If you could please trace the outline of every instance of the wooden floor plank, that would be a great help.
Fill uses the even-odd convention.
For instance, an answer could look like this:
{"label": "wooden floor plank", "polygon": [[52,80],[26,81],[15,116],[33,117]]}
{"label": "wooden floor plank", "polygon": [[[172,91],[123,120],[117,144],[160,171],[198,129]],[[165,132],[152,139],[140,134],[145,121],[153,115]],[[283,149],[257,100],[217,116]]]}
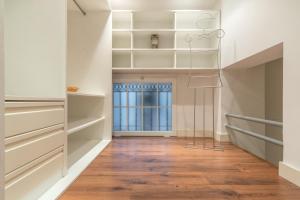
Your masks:
{"label": "wooden floor plank", "polygon": [[286,181],[278,176],[278,169],[266,162],[230,144],[225,144],[225,152],[199,149],[188,149],[183,147],[189,142],[185,139],[167,138],[152,138],[135,137],[131,138],[115,138],[102,154],[95,159],[92,163],[71,186],[63,195],[59,200],[185,200],[189,199],[194,200],[300,200],[300,188]]}

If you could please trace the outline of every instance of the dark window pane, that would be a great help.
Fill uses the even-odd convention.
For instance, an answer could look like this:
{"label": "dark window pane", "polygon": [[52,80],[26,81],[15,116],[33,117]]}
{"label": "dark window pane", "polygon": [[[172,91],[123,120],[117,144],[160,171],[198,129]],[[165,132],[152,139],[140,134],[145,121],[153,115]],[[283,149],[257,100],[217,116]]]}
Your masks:
{"label": "dark window pane", "polygon": [[158,127],[157,108],[144,108],[143,118],[144,122],[143,123],[144,127],[144,131],[158,131]]}
{"label": "dark window pane", "polygon": [[143,99],[144,103],[143,101],[144,106],[157,106],[158,102],[156,101],[158,101],[157,92],[157,84],[149,83],[146,84],[145,83],[143,87],[144,93]]}
{"label": "dark window pane", "polygon": [[144,103],[143,101],[144,105],[145,106],[157,106],[157,94],[156,90],[155,92],[146,91],[148,92],[144,92],[144,99],[143,97]]}

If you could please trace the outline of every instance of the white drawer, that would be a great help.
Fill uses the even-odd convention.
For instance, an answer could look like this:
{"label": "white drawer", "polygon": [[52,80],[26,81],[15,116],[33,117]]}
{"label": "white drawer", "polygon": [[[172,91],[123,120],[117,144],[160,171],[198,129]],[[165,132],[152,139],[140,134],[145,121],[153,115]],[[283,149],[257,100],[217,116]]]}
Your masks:
{"label": "white drawer", "polygon": [[5,137],[9,137],[36,130],[48,127],[59,124],[64,123],[64,102],[6,102],[5,105],[6,106],[5,113]]}
{"label": "white drawer", "polygon": [[62,124],[43,129],[8,138],[5,141],[6,146],[5,151],[5,172],[6,174],[44,155],[55,149],[64,145],[64,125]]}
{"label": "white drawer", "polygon": [[5,186],[5,200],[35,200],[37,199],[60,179],[62,178],[63,174],[63,163],[64,159],[63,153],[61,148],[60,152],[55,152],[55,154],[51,153],[50,156],[52,157],[45,157],[47,161],[44,161],[35,166],[31,167],[32,163],[22,169],[18,169],[17,172],[13,172],[5,177],[6,181]]}

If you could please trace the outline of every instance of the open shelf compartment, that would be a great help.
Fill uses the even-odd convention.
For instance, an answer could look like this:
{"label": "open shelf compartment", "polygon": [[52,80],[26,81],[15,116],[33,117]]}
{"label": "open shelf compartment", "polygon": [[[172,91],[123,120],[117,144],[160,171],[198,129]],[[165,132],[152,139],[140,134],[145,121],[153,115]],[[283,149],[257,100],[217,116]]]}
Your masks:
{"label": "open shelf compartment", "polygon": [[87,154],[94,147],[102,141],[102,135],[98,133],[101,129],[103,131],[103,123],[99,123],[80,131],[76,134],[69,135],[68,138],[68,167],[70,167]]}
{"label": "open shelf compartment", "polygon": [[112,64],[113,68],[131,68],[131,51],[130,49],[126,50],[117,49],[119,50],[114,49],[112,53]]}
{"label": "open shelf compartment", "polygon": [[115,49],[120,48],[131,48],[131,32],[129,31],[113,31],[112,34],[112,48],[117,48]]}
{"label": "open shelf compartment", "polygon": [[176,11],[176,28],[179,29],[212,29],[219,28],[219,21],[220,14],[219,16],[219,11],[215,11],[207,10],[209,11],[202,10],[204,11]]}
{"label": "open shelf compartment", "polygon": [[134,68],[174,68],[174,52],[172,51],[161,51],[149,50],[147,51],[136,51],[132,52],[134,53]]}
{"label": "open shelf compartment", "polygon": [[70,96],[69,94],[68,99],[68,134],[73,134],[81,130],[104,120],[103,109],[104,111],[104,98],[88,98],[85,96]]}
{"label": "open shelf compartment", "polygon": [[177,66],[175,67],[180,68],[191,68],[190,64],[191,58],[192,56],[192,68],[201,69],[214,69],[218,67],[218,51],[214,51],[198,52],[196,51],[194,52],[190,55],[189,51],[178,51],[176,56],[177,62],[176,60]]}
{"label": "open shelf compartment", "polygon": [[174,12],[165,12],[151,11],[153,12],[148,11],[146,12],[134,12],[133,15],[133,29],[174,29],[175,25],[174,18],[175,20],[175,16]]}
{"label": "open shelf compartment", "polygon": [[133,48],[142,48],[148,49],[152,48],[151,43],[151,36],[154,34],[158,35],[159,39],[159,44],[158,48],[161,49],[170,49],[174,48],[174,43],[175,33],[173,32],[168,32],[150,31],[142,31],[138,32],[134,32],[133,35]]}
{"label": "open shelf compartment", "polygon": [[203,34],[203,31],[197,31],[199,32],[193,31],[194,32],[188,31],[184,31],[180,32],[177,32],[176,35],[176,47],[180,49],[181,48],[189,48],[189,42],[191,39],[191,47],[194,48],[218,48],[219,39],[213,35],[210,37],[201,37],[201,34]]}

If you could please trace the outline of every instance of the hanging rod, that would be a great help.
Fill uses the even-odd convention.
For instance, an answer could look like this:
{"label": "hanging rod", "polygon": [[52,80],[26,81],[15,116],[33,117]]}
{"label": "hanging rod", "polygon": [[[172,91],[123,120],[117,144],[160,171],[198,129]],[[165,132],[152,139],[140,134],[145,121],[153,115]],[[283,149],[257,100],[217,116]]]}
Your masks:
{"label": "hanging rod", "polygon": [[231,114],[228,113],[224,115],[227,117],[228,117],[240,119],[248,121],[250,121],[258,123],[271,125],[279,127],[283,127],[283,123],[281,122],[274,121],[262,119],[261,118],[257,118],[245,116],[233,114]]}
{"label": "hanging rod", "polygon": [[225,125],[225,127],[241,133],[244,134],[260,139],[277,145],[282,146],[283,146],[283,142],[266,136],[261,135],[257,133],[250,131],[246,131],[248,130],[241,129],[237,127],[229,125]]}
{"label": "hanging rod", "polygon": [[86,13],[77,1],[78,0],[73,0],[73,1],[83,15],[86,15]]}

